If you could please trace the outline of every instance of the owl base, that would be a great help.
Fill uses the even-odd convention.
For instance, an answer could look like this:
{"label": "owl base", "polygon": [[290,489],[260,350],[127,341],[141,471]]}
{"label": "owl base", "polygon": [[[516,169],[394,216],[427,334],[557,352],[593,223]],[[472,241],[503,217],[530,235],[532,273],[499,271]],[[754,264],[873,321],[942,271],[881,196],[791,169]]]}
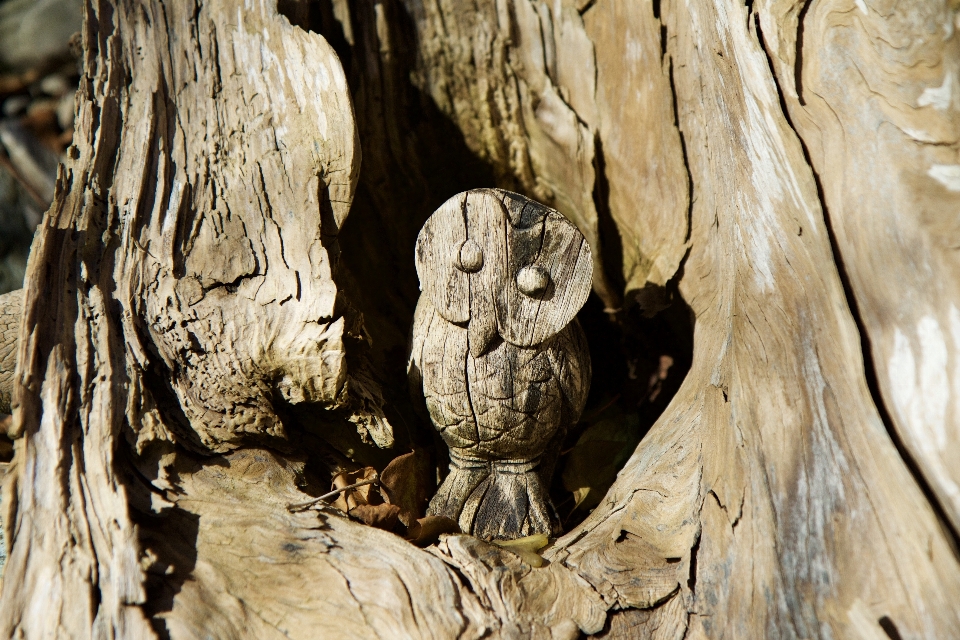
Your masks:
{"label": "owl base", "polygon": [[460,456],[451,450],[450,472],[429,505],[428,514],[448,517],[458,522],[462,531],[482,539],[513,539],[536,534],[555,536],[561,533],[559,520],[547,494],[541,472],[540,457],[523,460],[485,460]]}

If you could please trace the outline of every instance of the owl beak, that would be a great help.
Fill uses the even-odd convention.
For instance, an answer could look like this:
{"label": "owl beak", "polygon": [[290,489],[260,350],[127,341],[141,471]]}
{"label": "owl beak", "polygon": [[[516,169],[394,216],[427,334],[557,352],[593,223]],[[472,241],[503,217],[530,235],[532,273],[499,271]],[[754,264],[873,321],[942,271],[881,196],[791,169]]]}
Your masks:
{"label": "owl beak", "polygon": [[468,337],[470,353],[474,358],[478,358],[488,351],[497,334],[496,312],[490,290],[491,288],[475,281],[471,281],[470,296],[470,318],[468,326]]}
{"label": "owl beak", "polygon": [[495,319],[490,316],[485,317],[491,322],[475,322],[472,317],[468,327],[468,337],[470,353],[474,358],[478,358],[488,351],[497,334]]}

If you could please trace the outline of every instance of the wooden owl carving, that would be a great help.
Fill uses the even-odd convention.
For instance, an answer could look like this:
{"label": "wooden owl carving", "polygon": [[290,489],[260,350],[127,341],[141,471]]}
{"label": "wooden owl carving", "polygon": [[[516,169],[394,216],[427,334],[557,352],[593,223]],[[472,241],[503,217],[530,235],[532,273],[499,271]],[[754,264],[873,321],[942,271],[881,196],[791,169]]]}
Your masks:
{"label": "wooden owl carving", "polygon": [[575,317],[590,293],[592,278],[591,249],[577,228],[558,212],[517,194],[495,189],[476,189],[452,197],[427,220],[417,240],[416,265],[422,290],[415,316],[409,370],[415,392],[423,394],[431,420],[450,450],[450,472],[429,505],[429,513],[454,518],[464,532],[486,539],[510,539],[539,533],[557,535],[560,525],[547,491],[560,445],[568,427],[578,419],[587,395],[590,377],[590,358],[583,332]]}

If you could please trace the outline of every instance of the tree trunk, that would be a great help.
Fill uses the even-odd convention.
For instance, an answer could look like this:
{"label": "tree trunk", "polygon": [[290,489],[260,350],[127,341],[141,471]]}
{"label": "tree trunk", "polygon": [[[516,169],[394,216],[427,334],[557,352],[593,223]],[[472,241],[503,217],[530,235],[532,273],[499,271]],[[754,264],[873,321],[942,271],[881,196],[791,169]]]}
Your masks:
{"label": "tree trunk", "polygon": [[[960,489],[960,298],[953,217],[959,201],[956,8],[945,1],[898,9],[888,2],[818,0],[678,2],[674,0],[357,0],[260,2],[91,0],[87,5],[76,133],[28,264],[13,386],[14,464],[3,489],[8,557],[0,603],[0,635],[7,637],[579,637],[952,637],[960,635]],[[462,188],[511,188],[557,209],[577,224],[593,248],[595,292],[609,317],[605,331],[642,332],[644,317],[687,305],[695,319],[691,365],[679,389],[593,512],[547,549],[541,569],[503,548],[461,534],[424,549],[329,510],[288,509],[322,492],[339,455],[331,443],[356,429],[371,460],[426,446],[403,381],[404,352],[418,292],[413,256],[415,234],[433,209]]]}

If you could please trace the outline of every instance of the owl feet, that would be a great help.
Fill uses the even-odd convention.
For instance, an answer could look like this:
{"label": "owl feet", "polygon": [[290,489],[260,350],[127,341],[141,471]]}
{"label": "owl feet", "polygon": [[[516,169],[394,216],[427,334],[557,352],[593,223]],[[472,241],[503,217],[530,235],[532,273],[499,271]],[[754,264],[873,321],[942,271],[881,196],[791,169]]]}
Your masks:
{"label": "owl feet", "polygon": [[464,456],[451,450],[450,472],[429,505],[428,514],[448,517],[458,522],[462,531],[487,540],[510,539],[537,534],[558,535],[561,531],[558,517],[550,502],[541,476],[540,457],[523,460],[484,460]]}

